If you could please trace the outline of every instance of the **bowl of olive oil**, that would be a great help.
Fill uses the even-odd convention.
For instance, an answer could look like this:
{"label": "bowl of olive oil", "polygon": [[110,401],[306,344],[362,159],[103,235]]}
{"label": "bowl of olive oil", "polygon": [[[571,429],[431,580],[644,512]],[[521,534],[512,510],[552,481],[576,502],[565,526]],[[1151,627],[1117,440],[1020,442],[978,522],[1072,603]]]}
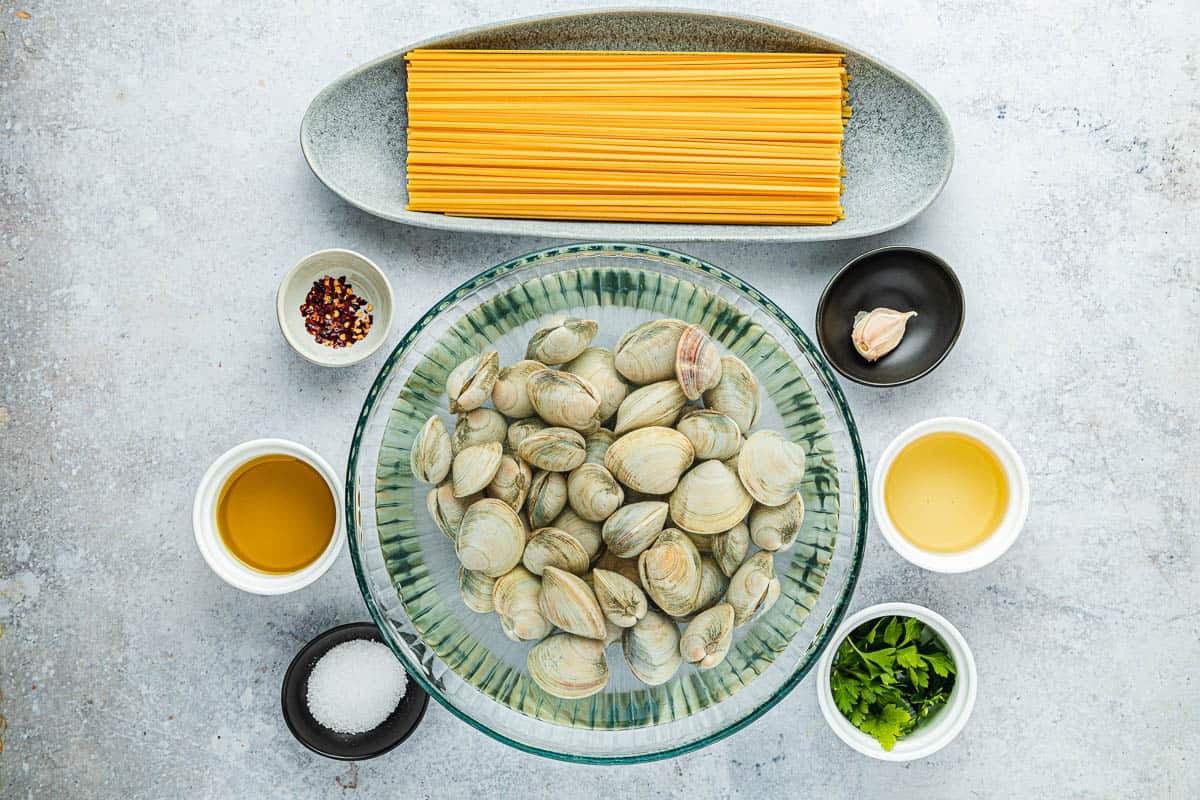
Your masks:
{"label": "bowl of olive oil", "polygon": [[944,417],[922,421],[903,432],[889,445],[877,463],[871,491],[871,504],[885,540],[906,560],[932,571],[955,573],[974,570],[999,558],[1014,543],[1028,515],[1029,483],[1025,468],[1015,449],[1000,433],[981,423],[966,418]]}
{"label": "bowl of olive oil", "polygon": [[343,493],[338,475],[322,457],[303,445],[283,439],[258,439],[236,446],[219,457],[203,476],[193,506],[193,526],[198,547],[209,566],[225,581],[242,590],[258,594],[282,594],[307,586],[326,572],[339,555],[345,540]]}

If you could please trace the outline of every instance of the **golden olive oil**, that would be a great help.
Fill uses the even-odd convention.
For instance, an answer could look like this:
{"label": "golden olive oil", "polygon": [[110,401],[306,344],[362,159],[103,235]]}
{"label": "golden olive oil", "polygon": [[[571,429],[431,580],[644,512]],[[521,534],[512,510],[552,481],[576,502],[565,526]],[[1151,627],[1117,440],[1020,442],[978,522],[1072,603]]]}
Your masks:
{"label": "golden olive oil", "polygon": [[939,432],[925,435],[906,445],[895,458],[885,478],[884,497],[889,516],[903,537],[922,550],[946,553],[962,552],[981,543],[995,531],[1004,517],[1009,502],[1009,485],[1003,466],[993,451],[977,439],[961,433]]}
{"label": "golden olive oil", "polygon": [[252,568],[269,574],[285,574],[298,571],[312,563],[323,553],[332,537],[335,527],[335,503],[329,486],[315,468],[300,459],[285,455],[268,455],[250,461],[233,473],[222,487],[217,504],[217,526],[225,546],[241,561]]}

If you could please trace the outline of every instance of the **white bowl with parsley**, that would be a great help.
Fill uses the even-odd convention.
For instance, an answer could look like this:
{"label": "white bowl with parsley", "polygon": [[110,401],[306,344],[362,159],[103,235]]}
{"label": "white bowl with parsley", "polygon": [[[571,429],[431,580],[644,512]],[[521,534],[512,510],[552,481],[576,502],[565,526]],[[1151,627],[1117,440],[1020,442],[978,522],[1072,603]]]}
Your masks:
{"label": "white bowl with parsley", "polygon": [[840,739],[858,752],[883,761],[903,762],[926,758],[943,748],[962,731],[973,710],[977,688],[977,669],[970,649],[959,631],[942,616],[922,606],[906,603],[884,603],[858,611],[841,625],[818,665],[818,701],[825,719]]}

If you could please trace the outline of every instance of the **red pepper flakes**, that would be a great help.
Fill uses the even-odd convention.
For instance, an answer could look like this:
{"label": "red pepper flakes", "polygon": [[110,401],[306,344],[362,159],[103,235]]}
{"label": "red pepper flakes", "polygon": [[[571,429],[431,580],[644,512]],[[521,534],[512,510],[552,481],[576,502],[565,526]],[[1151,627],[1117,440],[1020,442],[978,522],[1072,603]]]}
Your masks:
{"label": "red pepper flakes", "polygon": [[334,348],[350,346],[366,337],[373,323],[373,306],[363,298],[355,294],[344,276],[335,278],[328,275],[314,282],[299,310],[305,320],[305,328],[317,343]]}

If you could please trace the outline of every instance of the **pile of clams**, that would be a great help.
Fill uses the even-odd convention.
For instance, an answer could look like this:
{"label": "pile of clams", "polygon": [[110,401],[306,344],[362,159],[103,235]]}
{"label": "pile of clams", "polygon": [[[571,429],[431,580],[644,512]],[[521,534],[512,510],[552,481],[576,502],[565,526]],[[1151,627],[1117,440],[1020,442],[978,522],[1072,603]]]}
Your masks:
{"label": "pile of clams", "polygon": [[805,450],[774,430],[751,431],[759,414],[759,384],[747,365],[735,356],[722,354],[703,328],[674,319],[656,319],[629,330],[611,350],[590,346],[599,329],[594,321],[559,316],[541,325],[529,342],[525,360],[501,367],[496,351],[485,352],[456,366],[445,383],[451,411],[458,415],[451,432],[436,414],[423,425],[412,446],[411,469],[417,479],[435,485],[426,498],[429,514],[456,549],[462,599],[472,611],[497,614],[504,634],[514,641],[535,641],[526,660],[530,676],[544,691],[561,698],[583,698],[604,690],[610,676],[606,648],[620,642],[631,672],[649,686],[667,682],[685,661],[705,670],[720,665],[731,647],[734,630],[772,606],[781,591],[771,554],[793,545],[805,512],[799,489],[805,473]]}

